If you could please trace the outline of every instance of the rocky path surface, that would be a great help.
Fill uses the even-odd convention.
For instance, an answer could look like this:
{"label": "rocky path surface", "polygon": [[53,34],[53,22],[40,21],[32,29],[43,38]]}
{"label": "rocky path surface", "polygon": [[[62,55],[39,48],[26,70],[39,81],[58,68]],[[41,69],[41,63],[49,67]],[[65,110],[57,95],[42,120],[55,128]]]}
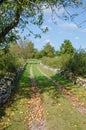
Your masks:
{"label": "rocky path surface", "polygon": [[43,102],[42,104],[42,102],[40,93],[35,80],[34,77],[32,70],[32,65],[30,69],[30,75],[31,83],[32,87],[31,85],[32,94],[31,99],[28,104],[30,106],[28,106],[30,109],[30,115],[28,120],[27,123],[29,126],[29,130],[47,130],[46,120],[44,116]]}
{"label": "rocky path surface", "polygon": [[54,80],[49,76],[42,71],[41,72],[40,68],[37,67],[37,68],[40,72],[40,73],[52,81],[59,90],[63,93],[70,99],[72,103],[78,110],[79,111],[84,114],[86,114],[86,107],[84,103],[82,102],[76,97],[72,94],[66,89],[62,86],[55,80]]}

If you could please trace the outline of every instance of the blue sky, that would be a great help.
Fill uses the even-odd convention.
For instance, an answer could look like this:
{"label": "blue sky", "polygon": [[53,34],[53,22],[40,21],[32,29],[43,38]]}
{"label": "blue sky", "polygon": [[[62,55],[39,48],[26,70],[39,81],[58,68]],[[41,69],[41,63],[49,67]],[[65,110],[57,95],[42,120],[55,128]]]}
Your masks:
{"label": "blue sky", "polygon": [[[86,21],[86,11],[82,13],[83,10],[80,8],[78,9],[66,9],[71,13],[69,14],[73,14],[77,12],[81,15],[78,15],[74,20],[74,21],[69,20],[65,21],[55,15],[54,13],[53,17],[50,9],[45,10],[44,13],[44,18],[45,20],[42,26],[42,28],[48,27],[49,29],[49,30],[46,34],[42,34],[42,38],[40,40],[39,38],[35,39],[33,35],[30,37],[28,37],[28,40],[31,40],[34,44],[36,49],[37,48],[39,50],[43,48],[44,45],[48,42],[50,42],[52,46],[54,46],[57,51],[65,39],[67,39],[71,41],[73,46],[77,49],[82,48],[86,48],[86,22],[80,25],[82,26],[80,27],[77,26],[84,21],[85,19]],[[33,30],[34,33],[38,33],[40,32],[38,28],[36,26],[28,25],[25,29],[22,35],[22,37],[28,33],[28,28],[32,30]],[[57,15],[62,16],[63,13],[66,13],[64,9],[62,7],[60,10],[56,9],[55,10],[57,14]],[[56,24],[54,23],[55,21],[56,23]]]}

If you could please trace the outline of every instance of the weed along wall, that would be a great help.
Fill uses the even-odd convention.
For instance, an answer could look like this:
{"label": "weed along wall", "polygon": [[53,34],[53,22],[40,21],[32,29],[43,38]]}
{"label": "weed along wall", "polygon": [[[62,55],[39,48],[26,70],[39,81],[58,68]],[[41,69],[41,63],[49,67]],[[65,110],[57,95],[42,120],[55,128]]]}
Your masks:
{"label": "weed along wall", "polygon": [[15,86],[15,82],[17,81],[19,76],[25,68],[27,63],[25,63],[22,67],[18,68],[16,73],[7,73],[3,76],[4,77],[0,79],[0,106],[2,106],[7,100],[11,95],[11,93]]}

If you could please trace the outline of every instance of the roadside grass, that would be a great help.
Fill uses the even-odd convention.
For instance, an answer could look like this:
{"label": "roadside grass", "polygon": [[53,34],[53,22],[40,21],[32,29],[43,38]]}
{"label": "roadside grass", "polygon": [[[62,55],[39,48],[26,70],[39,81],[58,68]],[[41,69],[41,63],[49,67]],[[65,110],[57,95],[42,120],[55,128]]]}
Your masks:
{"label": "roadside grass", "polygon": [[74,85],[73,83],[68,80],[64,78],[60,75],[59,74],[55,74],[55,73],[44,68],[43,66],[39,65],[38,66],[42,71],[48,75],[53,79],[55,80],[64,87],[75,96],[78,98],[80,98],[78,99],[86,105],[86,92],[85,88],[84,88],[81,86]]}
{"label": "roadside grass", "polygon": [[29,109],[27,104],[30,98],[31,93],[30,89],[30,85],[29,72],[30,65],[27,65],[25,70],[21,75],[19,78],[19,80],[14,89],[10,98],[7,103],[0,108],[0,130],[27,130],[28,128],[25,122],[24,122],[29,115]]}
{"label": "roadside grass", "polygon": [[55,87],[53,83],[39,72],[37,69],[37,65],[32,65],[33,69],[34,75],[41,93],[44,107],[46,120],[47,121],[48,129],[49,130],[85,130],[86,128],[86,115],[84,115],[77,111],[71,103],[69,99],[64,95],[56,88]]}
{"label": "roadside grass", "polygon": [[28,63],[31,64],[39,64],[40,62],[40,60],[36,59],[28,59]]}

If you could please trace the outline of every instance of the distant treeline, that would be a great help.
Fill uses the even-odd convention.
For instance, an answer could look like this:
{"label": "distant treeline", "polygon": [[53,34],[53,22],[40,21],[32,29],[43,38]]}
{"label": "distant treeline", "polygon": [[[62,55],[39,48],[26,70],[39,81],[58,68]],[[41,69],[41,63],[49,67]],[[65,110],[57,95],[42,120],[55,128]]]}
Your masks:
{"label": "distant treeline", "polygon": [[32,41],[19,42],[19,44],[15,43],[14,43],[10,45],[6,48],[0,48],[0,74],[7,72],[15,72],[17,69],[18,68],[24,64],[27,59],[40,59],[42,62],[44,64],[54,68],[60,68],[62,71],[71,72],[75,75],[79,75],[85,77],[86,77],[86,50],[81,48],[78,50],[75,49],[70,41],[71,40],[64,40],[64,41],[61,45],[60,49],[59,50],[55,50],[55,48],[49,42],[45,44],[45,46],[39,51],[38,49],[34,48],[34,43],[30,42]]}

